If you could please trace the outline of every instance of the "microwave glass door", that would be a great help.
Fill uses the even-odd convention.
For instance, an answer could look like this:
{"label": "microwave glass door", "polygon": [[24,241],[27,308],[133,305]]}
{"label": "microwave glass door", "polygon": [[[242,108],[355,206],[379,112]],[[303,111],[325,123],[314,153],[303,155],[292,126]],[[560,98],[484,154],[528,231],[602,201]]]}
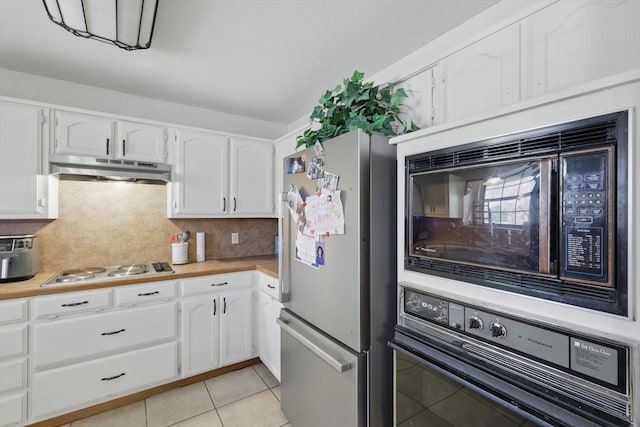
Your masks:
{"label": "microwave glass door", "polygon": [[549,223],[549,194],[552,158],[537,158],[510,162],[502,162],[484,166],[460,168],[411,174],[409,200],[411,216],[409,255],[475,265],[491,266],[502,269],[547,274],[551,273]]}

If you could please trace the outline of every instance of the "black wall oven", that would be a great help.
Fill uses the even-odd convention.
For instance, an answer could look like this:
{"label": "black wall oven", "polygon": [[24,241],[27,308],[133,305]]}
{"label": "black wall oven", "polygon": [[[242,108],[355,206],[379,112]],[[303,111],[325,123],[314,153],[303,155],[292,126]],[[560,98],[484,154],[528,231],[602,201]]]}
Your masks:
{"label": "black wall oven", "polygon": [[629,426],[633,421],[630,376],[630,349],[624,345],[456,301],[413,289],[401,283],[399,320],[391,346],[394,350],[395,426],[475,427],[486,426]]}
{"label": "black wall oven", "polygon": [[436,275],[616,314],[627,315],[627,173],[628,111],[623,111],[406,157],[406,242],[405,269]]}

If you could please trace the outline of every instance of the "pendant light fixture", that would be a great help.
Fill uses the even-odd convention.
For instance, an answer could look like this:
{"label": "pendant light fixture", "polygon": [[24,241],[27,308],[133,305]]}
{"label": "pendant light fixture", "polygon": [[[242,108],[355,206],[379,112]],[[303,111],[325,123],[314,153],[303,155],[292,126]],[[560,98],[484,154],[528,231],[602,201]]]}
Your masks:
{"label": "pendant light fixture", "polygon": [[128,50],[146,49],[150,47],[155,21],[157,8],[159,0],[43,0],[44,5],[50,19],[54,22],[77,36],[94,39],[113,44],[123,49]]}

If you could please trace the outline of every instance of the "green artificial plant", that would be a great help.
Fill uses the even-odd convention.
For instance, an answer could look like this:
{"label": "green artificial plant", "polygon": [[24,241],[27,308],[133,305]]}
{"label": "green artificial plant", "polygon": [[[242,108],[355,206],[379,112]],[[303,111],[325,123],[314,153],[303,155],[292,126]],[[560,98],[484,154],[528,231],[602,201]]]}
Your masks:
{"label": "green artificial plant", "polygon": [[296,148],[302,146],[311,147],[318,141],[322,142],[358,128],[363,130],[370,135],[374,132],[378,132],[388,136],[394,136],[418,130],[417,126],[411,121],[404,122],[399,118],[401,99],[407,97],[405,90],[394,83],[389,83],[381,87],[369,82],[363,82],[364,73],[356,70],[351,77],[343,79],[344,87],[339,85],[332,91],[328,90],[321,96],[310,117],[312,125],[302,135],[298,136]]}

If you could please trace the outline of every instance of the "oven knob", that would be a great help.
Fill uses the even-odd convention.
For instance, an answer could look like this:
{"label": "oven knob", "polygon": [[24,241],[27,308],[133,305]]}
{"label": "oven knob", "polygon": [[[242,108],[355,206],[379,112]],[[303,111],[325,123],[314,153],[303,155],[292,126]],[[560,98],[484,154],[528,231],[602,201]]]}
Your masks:
{"label": "oven knob", "polygon": [[468,320],[468,325],[469,329],[474,330],[481,330],[483,327],[483,323],[481,319],[477,316],[473,315],[475,316],[471,316]]}
{"label": "oven knob", "polygon": [[490,332],[492,337],[500,339],[502,339],[506,338],[507,332],[506,328],[501,324],[497,322],[494,322],[490,327]]}

